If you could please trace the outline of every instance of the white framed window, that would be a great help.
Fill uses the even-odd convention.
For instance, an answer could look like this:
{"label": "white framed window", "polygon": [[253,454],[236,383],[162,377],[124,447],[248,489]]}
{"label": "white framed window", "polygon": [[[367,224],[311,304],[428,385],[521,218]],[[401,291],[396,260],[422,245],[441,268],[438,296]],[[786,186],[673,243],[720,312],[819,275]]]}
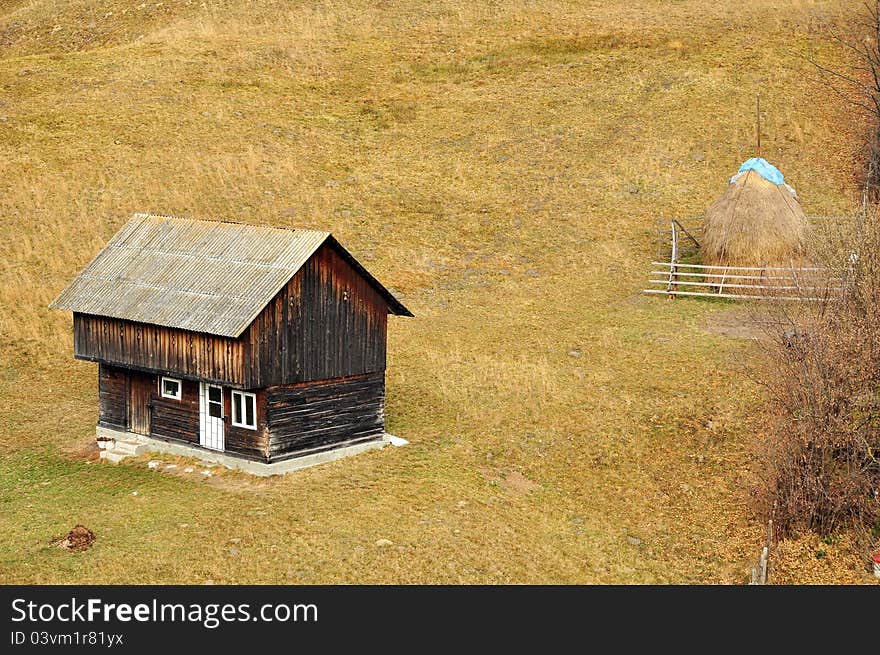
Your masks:
{"label": "white framed window", "polygon": [[160,395],[164,398],[179,400],[181,399],[181,380],[162,376],[160,379]]}
{"label": "white framed window", "polygon": [[256,430],[256,394],[232,390],[232,425],[246,428]]}

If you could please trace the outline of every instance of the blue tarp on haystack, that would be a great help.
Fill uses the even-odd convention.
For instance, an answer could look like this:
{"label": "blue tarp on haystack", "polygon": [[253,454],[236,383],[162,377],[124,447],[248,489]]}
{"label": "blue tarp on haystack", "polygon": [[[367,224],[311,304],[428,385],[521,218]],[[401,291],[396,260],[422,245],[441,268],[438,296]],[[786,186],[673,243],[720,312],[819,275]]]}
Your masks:
{"label": "blue tarp on haystack", "polygon": [[750,158],[741,165],[737,174],[730,179],[729,183],[732,183],[743,173],[750,170],[754,170],[765,179],[777,185],[782,185],[784,182],[784,176],[778,169],[763,158]]}
{"label": "blue tarp on haystack", "polygon": [[765,179],[778,186],[784,186],[791,194],[797,200],[797,194],[794,188],[784,182],[784,177],[781,171],[764,159],[755,157],[748,159],[741,165],[737,174],[730,178],[729,183],[733,183],[746,172],[751,170],[756,172]]}

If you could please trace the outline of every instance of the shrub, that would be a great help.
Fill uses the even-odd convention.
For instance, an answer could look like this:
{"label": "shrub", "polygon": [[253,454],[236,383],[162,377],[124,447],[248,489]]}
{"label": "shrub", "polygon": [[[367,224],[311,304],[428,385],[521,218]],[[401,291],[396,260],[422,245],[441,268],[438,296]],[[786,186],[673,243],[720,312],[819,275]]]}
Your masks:
{"label": "shrub", "polygon": [[789,305],[773,302],[760,318],[769,338],[763,342],[767,356],[766,367],[756,377],[770,392],[774,419],[762,448],[768,471],[760,492],[760,501],[782,535],[807,528],[825,536],[839,529],[852,529],[866,537],[880,521],[880,352],[880,215],[874,212],[832,230],[824,230],[814,257],[829,269],[831,281],[821,289],[801,292],[820,300]]}

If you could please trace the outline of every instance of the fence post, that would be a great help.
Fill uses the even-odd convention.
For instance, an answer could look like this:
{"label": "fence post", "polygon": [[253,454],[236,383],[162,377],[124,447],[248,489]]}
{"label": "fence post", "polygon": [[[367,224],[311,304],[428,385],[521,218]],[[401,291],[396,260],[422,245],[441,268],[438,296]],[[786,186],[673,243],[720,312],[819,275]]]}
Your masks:
{"label": "fence post", "polygon": [[672,249],[669,280],[666,292],[670,294],[670,298],[675,298],[675,283],[677,279],[678,249],[677,244],[677,238],[676,221],[672,220],[670,224],[671,225],[672,243]]}
{"label": "fence post", "polygon": [[725,267],[724,271],[723,272],[720,284],[718,288],[718,292],[717,292],[720,296],[723,292],[723,288],[729,269],[729,267]]}
{"label": "fence post", "polygon": [[763,585],[766,584],[767,576],[767,570],[769,554],[769,549],[765,546],[762,550],[759,562],[759,574],[760,572],[759,584]]}
{"label": "fence post", "polygon": [[662,225],[662,219],[657,219],[656,223],[657,235],[656,260],[657,258],[658,262],[662,256],[662,252],[664,243]]}

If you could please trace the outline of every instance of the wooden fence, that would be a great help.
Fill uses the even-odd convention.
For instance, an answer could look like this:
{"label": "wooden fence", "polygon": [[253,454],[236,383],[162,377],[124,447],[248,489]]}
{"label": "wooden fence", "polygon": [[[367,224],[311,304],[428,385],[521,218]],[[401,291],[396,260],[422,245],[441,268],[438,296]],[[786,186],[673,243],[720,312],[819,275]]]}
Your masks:
{"label": "wooden fence", "polygon": [[644,293],[677,296],[690,296],[758,300],[819,300],[835,290],[840,279],[826,276],[824,270],[819,268],[795,268],[713,266],[653,261],[649,282],[654,287],[643,289]]}
{"label": "wooden fence", "polygon": [[678,256],[683,259],[699,252],[703,226],[703,216],[672,219],[658,219],[656,227],[657,240],[655,259],[661,260],[670,259],[672,243],[676,242]]}
{"label": "wooden fence", "polygon": [[[814,267],[757,267],[711,266],[698,263],[702,233],[702,217],[669,220],[664,227],[658,224],[658,258],[651,262],[649,288],[644,289],[643,293],[666,295],[670,297],[687,296],[756,300],[809,301],[820,300],[837,291],[841,282],[840,278],[830,277],[825,269]],[[662,261],[664,250],[663,243],[668,243],[668,261]],[[810,217],[816,221],[828,220],[834,217]]]}

